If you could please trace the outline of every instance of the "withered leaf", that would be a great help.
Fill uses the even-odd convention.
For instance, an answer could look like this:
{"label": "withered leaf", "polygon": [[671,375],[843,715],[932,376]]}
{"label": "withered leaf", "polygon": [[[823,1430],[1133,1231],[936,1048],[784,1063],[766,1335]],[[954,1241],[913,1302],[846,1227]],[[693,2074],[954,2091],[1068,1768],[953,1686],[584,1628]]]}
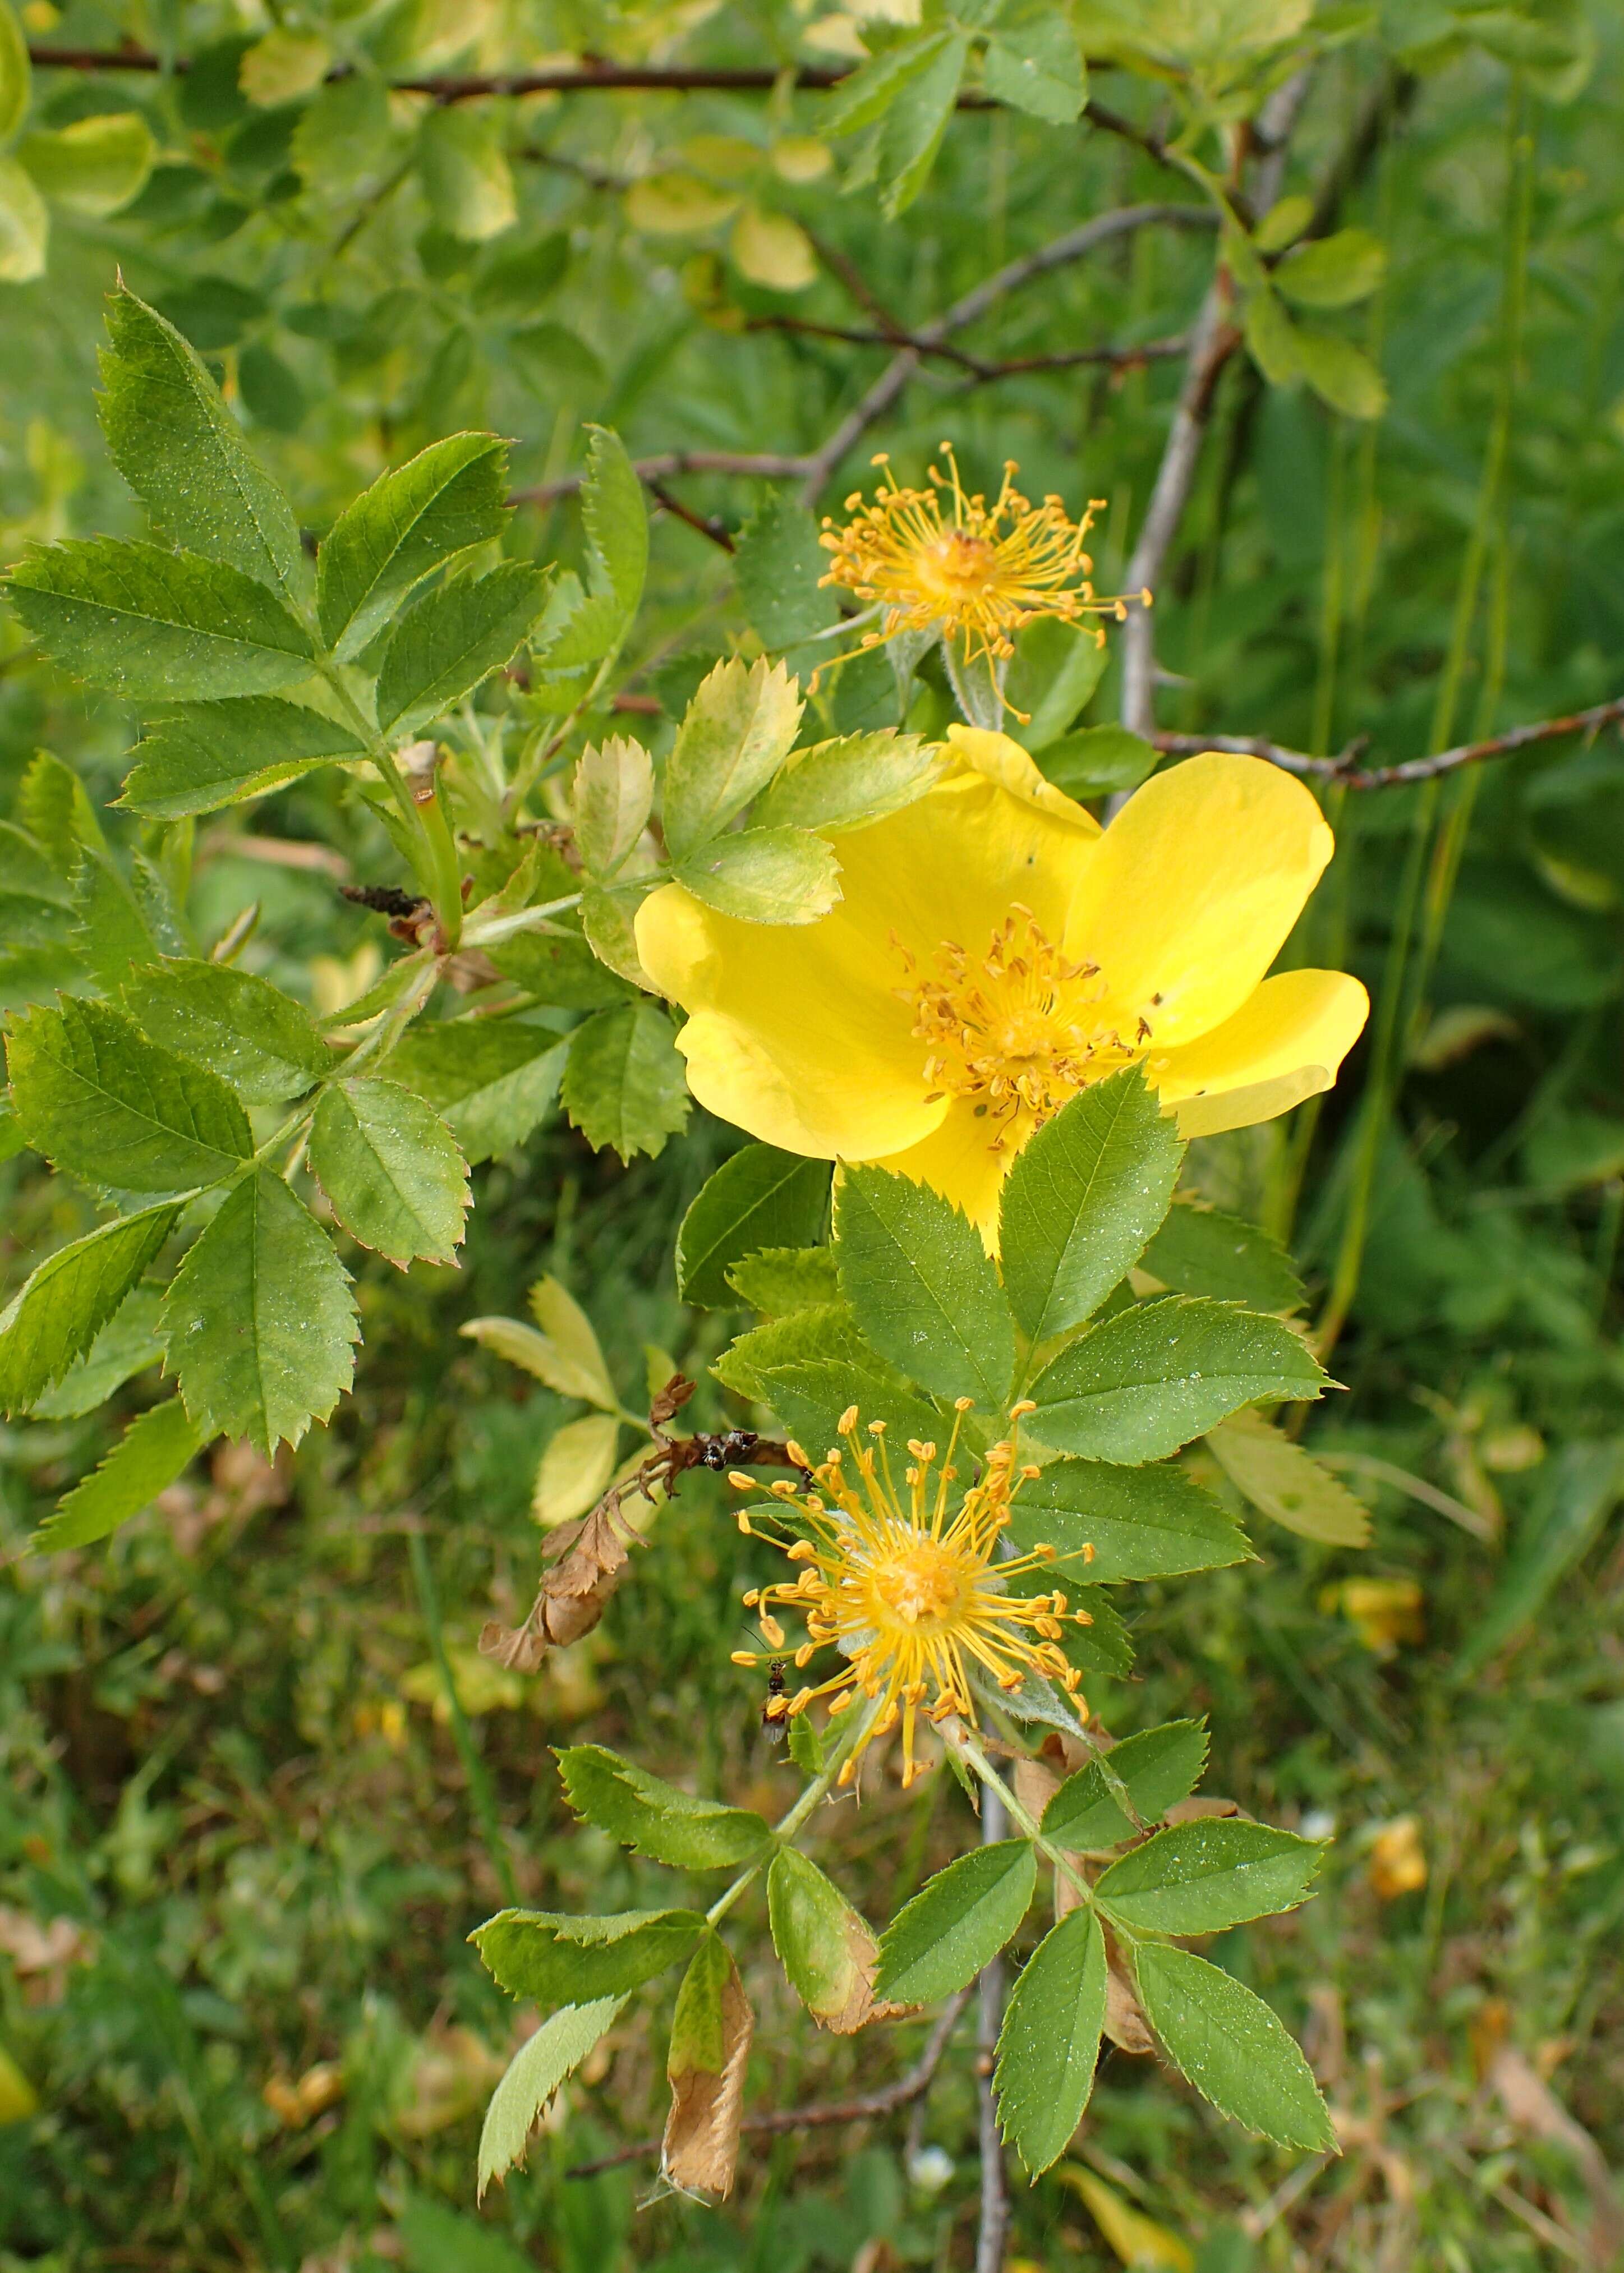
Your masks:
{"label": "withered leaf", "polygon": [[684,1977],[678,1997],[666,2067],[673,2100],[662,2140],[661,2173],[676,2188],[720,2201],[731,2192],[737,2163],[745,2073],[754,2028],[754,2016],[731,1954],[713,1932],[700,1945]]}
{"label": "withered leaf", "polygon": [[510,1669],[522,1672],[537,1671],[548,1650],[578,1640],[597,1624],[630,1558],[629,1547],[641,1542],[641,1535],[620,1517],[620,1491],[613,1491],[579,1522],[560,1526],[549,1534],[544,1558],[550,1564],[532,1609],[523,1625],[514,1630],[490,1620],[482,1629],[478,1645],[481,1654]]}

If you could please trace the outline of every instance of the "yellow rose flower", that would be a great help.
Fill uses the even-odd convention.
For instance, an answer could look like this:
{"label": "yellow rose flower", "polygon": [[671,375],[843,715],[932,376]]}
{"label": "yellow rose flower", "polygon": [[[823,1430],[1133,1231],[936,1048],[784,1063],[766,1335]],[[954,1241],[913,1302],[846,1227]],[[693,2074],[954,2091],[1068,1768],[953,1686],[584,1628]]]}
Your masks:
{"label": "yellow rose flower", "polygon": [[675,884],[652,894],[637,915],[637,950],[656,986],[690,1014],[679,1039],[694,1095],[711,1111],[785,1151],[837,1159],[877,1162],[931,1186],[960,1206],[990,1240],[1003,1178],[1030,1134],[1084,1086],[1136,1062],[1189,1137],[1261,1122],[1331,1085],[1369,1010],[1365,988],[1343,972],[1301,970],[1265,977],[1335,849],[1332,833],[1304,785],[1264,761],[1214,753],[1191,758],[1147,782],[1106,829],[1044,779],[1021,746],[1000,732],[949,728],[955,768],[920,801],[840,840],[843,900],[811,926],[759,926],[717,913]]}

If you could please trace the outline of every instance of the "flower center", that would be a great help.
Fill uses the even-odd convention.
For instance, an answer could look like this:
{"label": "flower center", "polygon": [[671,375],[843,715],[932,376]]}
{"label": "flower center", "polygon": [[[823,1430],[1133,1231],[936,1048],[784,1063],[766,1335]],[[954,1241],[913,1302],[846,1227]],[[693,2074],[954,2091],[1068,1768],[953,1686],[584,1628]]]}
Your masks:
{"label": "flower center", "polygon": [[941,1542],[928,1538],[914,1538],[876,1564],[870,1573],[869,1586],[877,1605],[907,1625],[948,1621],[959,1608],[965,1591],[966,1573],[962,1554]]}
{"label": "flower center", "polygon": [[966,603],[985,595],[996,582],[998,567],[997,551],[986,537],[951,528],[937,538],[921,546],[914,561],[917,598],[943,616],[957,616]]}
{"label": "flower center", "polygon": [[988,954],[974,959],[955,942],[945,941],[936,954],[938,978],[919,978],[908,956],[911,984],[897,991],[914,1013],[914,1035],[927,1046],[922,1074],[929,1100],[945,1095],[971,1099],[977,1114],[995,1121],[991,1149],[1000,1150],[1013,1130],[1022,1139],[1087,1084],[1137,1060],[1150,1035],[1142,1020],[1132,1041],[1124,1039],[1103,1015],[1104,983],[1095,964],[1069,961],[1050,941],[1029,911],[1017,904],[994,934]]}

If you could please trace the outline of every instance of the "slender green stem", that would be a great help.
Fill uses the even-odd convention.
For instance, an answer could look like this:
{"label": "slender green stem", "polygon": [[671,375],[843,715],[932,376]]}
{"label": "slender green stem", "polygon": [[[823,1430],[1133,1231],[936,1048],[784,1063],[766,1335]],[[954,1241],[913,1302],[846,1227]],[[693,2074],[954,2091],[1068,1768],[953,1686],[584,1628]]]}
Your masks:
{"label": "slender green stem", "polygon": [[1012,1788],[996,1772],[974,1735],[961,1722],[949,1721],[943,1723],[943,1737],[988,1788],[998,1795],[1009,1814],[1077,1893],[1080,1901],[1091,1908],[1094,1905],[1094,1891],[1069,1854],[1045,1836],[1038,1821],[1018,1798]]}
{"label": "slender green stem", "polygon": [[[870,1701],[864,1713],[853,1713],[844,1723],[831,1756],[818,1776],[809,1782],[793,1805],[773,1828],[776,1841],[792,1840],[833,1787],[844,1765],[861,1737],[871,1729],[887,1702],[883,1695]],[[706,1912],[708,1924],[716,1925],[759,1874],[767,1858],[763,1857],[741,1872]]]}
{"label": "slender green stem", "polygon": [[425,1542],[421,1531],[413,1530],[408,1537],[411,1567],[433,1662],[440,1678],[455,1744],[468,1782],[471,1804],[508,1905],[517,1905],[519,1894],[486,1767],[475,1745],[465,1713],[460,1702],[445,1645],[440,1602]]}

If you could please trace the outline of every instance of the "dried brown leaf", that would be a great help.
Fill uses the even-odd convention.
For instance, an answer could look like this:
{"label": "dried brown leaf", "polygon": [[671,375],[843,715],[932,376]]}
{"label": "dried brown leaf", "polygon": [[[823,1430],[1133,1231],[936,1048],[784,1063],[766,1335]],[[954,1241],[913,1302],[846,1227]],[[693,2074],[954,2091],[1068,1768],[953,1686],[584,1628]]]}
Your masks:
{"label": "dried brown leaf", "polygon": [[629,1548],[640,1536],[620,1519],[620,1492],[611,1492],[578,1523],[559,1526],[549,1536],[544,1557],[552,1566],[545,1571],[539,1594],[523,1626],[511,1630],[492,1620],[483,1627],[478,1645],[481,1654],[513,1671],[535,1672],[549,1650],[578,1640],[597,1624],[630,1558]]}
{"label": "dried brown leaf", "polygon": [[673,2187],[723,2200],[732,2191],[739,2147],[745,2072],[754,2029],[754,2016],[731,1956],[720,1991],[719,2028],[712,2058],[691,2064],[674,2042],[668,2073],[673,2098],[662,2142],[661,2172]]}

